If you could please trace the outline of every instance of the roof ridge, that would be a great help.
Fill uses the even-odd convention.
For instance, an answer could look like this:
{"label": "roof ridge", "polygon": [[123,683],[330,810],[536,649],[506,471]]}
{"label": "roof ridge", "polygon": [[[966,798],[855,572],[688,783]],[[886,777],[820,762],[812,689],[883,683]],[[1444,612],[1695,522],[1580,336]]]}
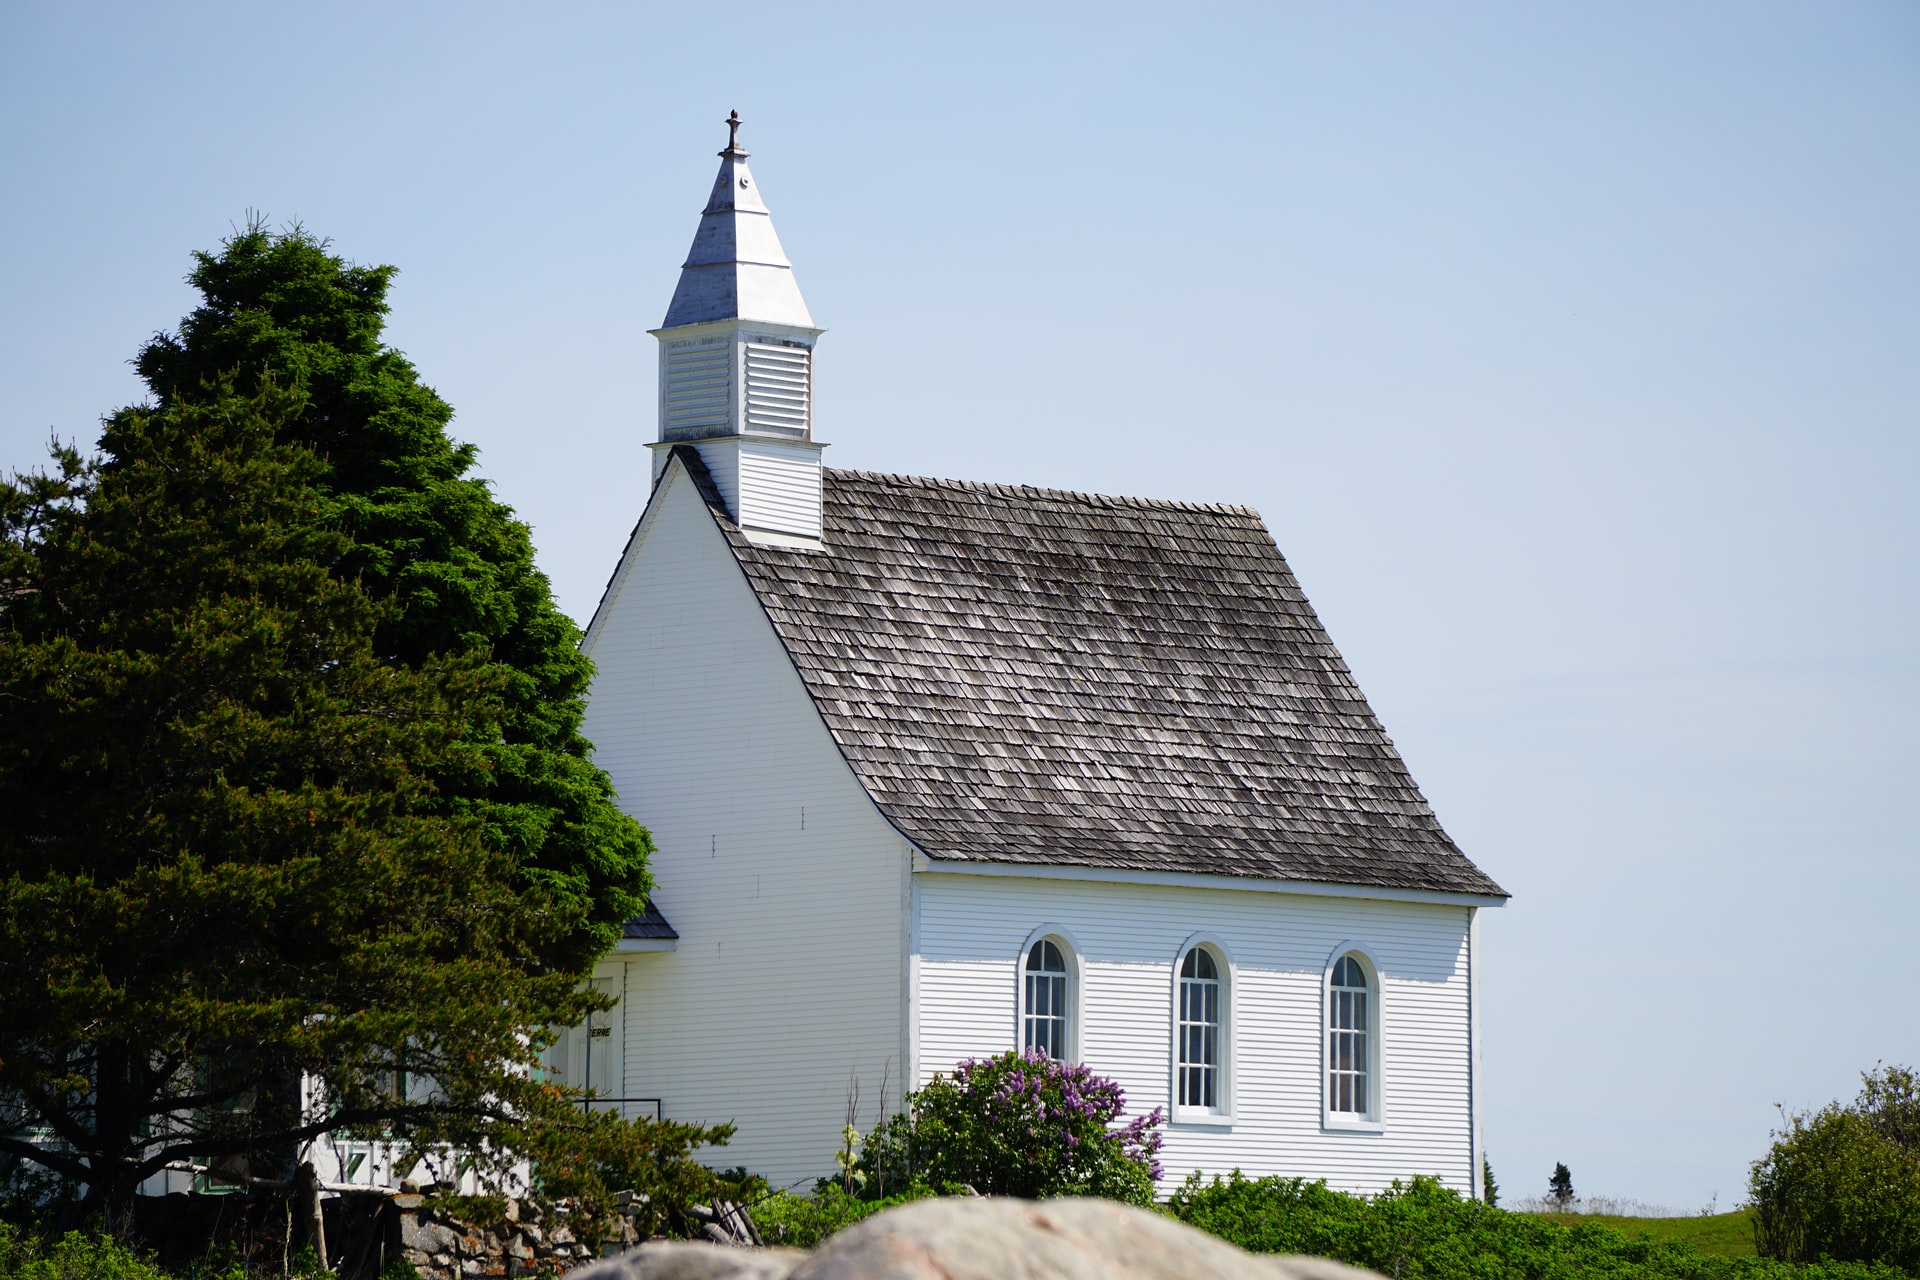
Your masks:
{"label": "roof ridge", "polygon": [[919,476],[845,468],[822,468],[828,478],[846,478],[895,484],[921,488],[935,488],[987,494],[1006,498],[1035,497],[1075,502],[1086,506],[1178,511],[1191,513],[1226,514],[1260,519],[1258,509],[1238,504],[1189,502],[1177,500],[1126,496],[1037,486]]}

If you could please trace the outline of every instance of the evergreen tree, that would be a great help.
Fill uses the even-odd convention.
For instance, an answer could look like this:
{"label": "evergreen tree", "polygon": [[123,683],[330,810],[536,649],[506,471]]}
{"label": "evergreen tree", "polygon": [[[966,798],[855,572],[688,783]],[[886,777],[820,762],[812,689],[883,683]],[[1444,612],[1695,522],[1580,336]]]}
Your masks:
{"label": "evergreen tree", "polygon": [[1575,1197],[1569,1169],[1564,1163],[1557,1162],[1549,1181],[1549,1197],[1554,1200],[1563,1212],[1569,1208]]}
{"label": "evergreen tree", "polygon": [[203,300],[173,334],[158,334],[135,361],[159,409],[206,401],[225,378],[244,396],[271,382],[299,390],[305,398],[280,427],[282,441],[309,447],[322,466],[314,481],[326,516],[352,540],[333,571],[386,605],[375,628],[375,653],[417,669],[445,657],[481,654],[503,670],[500,739],[485,748],[486,768],[436,779],[443,810],[473,817],[521,871],[569,906],[570,929],[552,939],[553,960],[582,967],[617,941],[621,924],[643,907],[647,834],[616,808],[606,774],[593,766],[580,727],[592,666],[578,648],[579,630],[555,605],[535,559],[529,530],[472,472],[476,454],[446,434],[454,411],[382,337],[393,267],[355,267],[299,227],[275,234],[256,221],[227,241],[218,254],[199,252],[189,280]]}
{"label": "evergreen tree", "polygon": [[[283,442],[306,399],[268,383],[245,397],[220,384],[157,411],[125,410],[108,423],[98,465],[61,449],[58,472],[0,485],[0,936],[0,1152],[80,1183],[96,1206],[122,1208],[140,1181],[171,1162],[226,1163],[228,1173],[284,1177],[293,1145],[326,1130],[372,1125],[401,1139],[505,1148],[518,1125],[568,1110],[532,1071],[544,1025],[576,1023],[591,1005],[577,969],[551,963],[584,909],[516,871],[514,848],[494,837],[485,812],[448,805],[444,783],[479,787],[492,767],[517,673],[480,653],[425,657],[416,667],[386,659],[375,640],[399,605],[376,599],[339,569],[356,551],[319,482],[326,469],[307,446]],[[302,1077],[321,1085],[325,1102],[299,1096]]]}
{"label": "evergreen tree", "polygon": [[1482,1182],[1483,1180],[1482,1197],[1487,1206],[1498,1206],[1499,1189],[1490,1164],[1490,1159],[1483,1154]]}
{"label": "evergreen tree", "polygon": [[[605,1001],[582,991],[583,976],[645,900],[647,834],[619,811],[579,729],[590,668],[534,563],[529,532],[472,474],[473,451],[447,439],[448,408],[380,338],[391,269],[351,267],[299,228],[279,235],[251,225],[193,271],[205,304],[139,355],[154,399],[109,418],[96,460],[57,448],[57,471],[0,484],[0,937],[0,1162],[35,1164],[84,1187],[94,1205],[123,1206],[141,1180],[174,1161],[244,1176],[284,1177],[297,1144],[328,1131],[378,1133],[423,1149],[445,1143],[497,1164],[533,1150],[564,1160],[571,1131],[640,1162],[664,1140],[647,1125],[586,1125],[566,1093],[541,1083],[536,1060],[552,1026],[574,1024]],[[678,1147],[725,1139],[725,1129],[674,1131]]]}

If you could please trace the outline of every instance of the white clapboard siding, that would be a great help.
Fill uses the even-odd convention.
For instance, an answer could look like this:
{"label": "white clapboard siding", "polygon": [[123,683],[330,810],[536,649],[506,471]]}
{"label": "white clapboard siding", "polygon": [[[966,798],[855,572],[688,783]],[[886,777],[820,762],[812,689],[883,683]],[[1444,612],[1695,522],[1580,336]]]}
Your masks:
{"label": "white clapboard siding", "polygon": [[821,535],[822,465],[818,448],[778,441],[742,439],[738,445],[738,520],[746,529],[765,529],[802,537],[817,538]]}
{"label": "white clapboard siding", "polygon": [[[965,1058],[1014,1048],[1019,952],[1035,928],[1060,926],[1080,946],[1080,1057],[1125,1087],[1131,1115],[1171,1104],[1172,974],[1184,941],[1199,933],[1223,944],[1231,958],[1233,1124],[1229,1128],[1170,1124],[1161,1157],[1168,1191],[1192,1171],[1324,1178],[1335,1188],[1371,1192],[1416,1174],[1431,1174],[1469,1195],[1477,1188],[1470,1074],[1468,908],[1227,889],[1186,888],[931,872],[913,876],[915,970],[918,999],[915,1064],[917,1083]],[[1384,1132],[1327,1131],[1321,1108],[1322,981],[1328,959],[1342,942],[1362,943],[1382,968]]]}
{"label": "white clapboard siding", "polygon": [[625,809],[651,829],[656,903],[680,935],[677,951],[610,956],[601,972],[622,971],[625,1096],[661,1096],[667,1116],[689,1122],[735,1122],[739,1131],[731,1147],[702,1156],[711,1165],[743,1164],[781,1184],[829,1173],[851,1079],[863,1089],[862,1128],[871,1125],[883,1074],[891,1080],[886,1106],[898,1106],[901,1075],[906,852],[849,773],[756,599],[681,465],[672,464],[619,568],[584,645],[597,666],[585,727]]}

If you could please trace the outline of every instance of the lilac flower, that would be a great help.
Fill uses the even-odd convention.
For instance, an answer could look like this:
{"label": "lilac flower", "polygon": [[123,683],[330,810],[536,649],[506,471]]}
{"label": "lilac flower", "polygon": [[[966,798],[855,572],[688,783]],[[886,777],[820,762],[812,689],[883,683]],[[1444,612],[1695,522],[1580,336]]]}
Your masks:
{"label": "lilac flower", "polygon": [[1135,1199],[1152,1194],[1152,1181],[1162,1174],[1157,1158],[1165,1115],[1158,1109],[1145,1116],[1125,1117],[1126,1093],[1115,1081],[1098,1075],[1083,1063],[1061,1063],[1033,1048],[960,1061],[950,1078],[939,1078],[912,1098],[917,1160],[932,1182],[966,1182],[987,1193],[1035,1196],[1079,1192]]}

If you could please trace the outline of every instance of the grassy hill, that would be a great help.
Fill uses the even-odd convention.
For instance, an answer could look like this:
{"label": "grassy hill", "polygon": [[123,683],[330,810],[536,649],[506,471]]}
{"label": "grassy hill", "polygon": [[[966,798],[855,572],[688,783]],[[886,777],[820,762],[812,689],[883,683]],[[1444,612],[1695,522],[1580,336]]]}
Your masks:
{"label": "grassy hill", "polygon": [[1735,1258],[1757,1256],[1749,1209],[1708,1216],[1664,1217],[1633,1217],[1591,1214],[1536,1213],[1527,1215],[1569,1227],[1585,1224],[1602,1224],[1632,1236],[1645,1236],[1661,1243],[1685,1241],[1702,1253]]}

